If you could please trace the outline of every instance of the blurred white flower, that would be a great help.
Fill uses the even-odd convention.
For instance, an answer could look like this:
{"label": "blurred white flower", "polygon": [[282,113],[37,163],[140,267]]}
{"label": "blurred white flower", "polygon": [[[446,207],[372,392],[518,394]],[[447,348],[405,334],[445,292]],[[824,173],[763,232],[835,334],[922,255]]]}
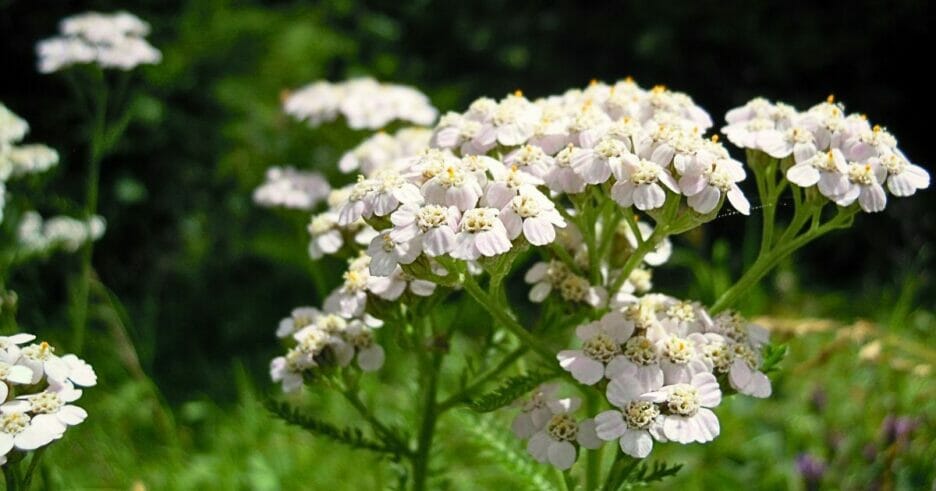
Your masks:
{"label": "blurred white flower", "polygon": [[267,170],[264,183],[259,186],[254,190],[253,197],[254,202],[261,206],[268,207],[282,207],[301,210],[311,210],[328,196],[331,191],[329,184],[322,175],[316,172],[310,172],[297,170],[291,167],[272,167]]}
{"label": "blurred white flower", "polygon": [[359,78],[337,83],[319,81],[298,89],[287,97],[284,103],[284,109],[286,113],[301,121],[305,121],[313,127],[335,119],[340,115],[344,116],[349,126],[355,129],[379,129],[396,120],[406,121],[422,125],[429,125],[436,119],[437,111],[430,103],[428,98],[416,89],[406,86],[380,83],[370,78]]}
{"label": "blurred white flower", "polygon": [[148,43],[144,38],[149,32],[149,25],[132,14],[125,12],[110,14],[90,12],[63,19],[59,27],[60,35],[39,42],[36,48],[39,58],[38,68],[41,73],[51,73],[65,69],[73,65],[94,63],[104,69],[116,68],[127,71],[141,64],[158,64],[162,57],[161,52]]}

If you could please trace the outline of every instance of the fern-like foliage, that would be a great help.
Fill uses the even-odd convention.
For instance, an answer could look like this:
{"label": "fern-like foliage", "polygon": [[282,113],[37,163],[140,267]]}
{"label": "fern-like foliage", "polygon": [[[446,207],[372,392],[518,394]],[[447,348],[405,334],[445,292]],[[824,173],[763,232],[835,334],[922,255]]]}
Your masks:
{"label": "fern-like foliage", "polygon": [[304,429],[312,433],[355,448],[393,455],[399,457],[401,453],[397,448],[367,438],[360,429],[347,427],[343,428],[334,425],[314,418],[304,413],[300,410],[285,402],[267,399],[264,405],[272,413],[290,424]]}
{"label": "fern-like foliage", "polygon": [[555,376],[549,373],[537,372],[533,372],[528,374],[511,377],[507,379],[495,390],[487,394],[478,397],[467,402],[468,406],[475,411],[483,413],[490,412],[505,406],[511,403],[538,386],[545,381]]}
{"label": "fern-like foliage", "polygon": [[620,489],[629,489],[646,486],[652,483],[661,481],[668,477],[676,475],[684,465],[680,464],[670,465],[664,462],[658,461],[651,463],[642,463],[636,467],[628,477],[626,481]]}
{"label": "fern-like foliage", "polygon": [[789,347],[785,344],[779,345],[768,344],[764,349],[764,360],[761,369],[765,374],[779,369],[778,365],[783,360],[787,353]]}
{"label": "fern-like foliage", "polygon": [[492,425],[487,417],[467,412],[456,412],[457,416],[461,421],[461,426],[468,434],[472,442],[482,448],[484,452],[502,468],[519,481],[525,483],[526,489],[533,491],[553,490],[557,487],[544,473],[548,467],[538,464],[523,450],[520,440],[515,438],[512,432],[505,432],[502,427]]}

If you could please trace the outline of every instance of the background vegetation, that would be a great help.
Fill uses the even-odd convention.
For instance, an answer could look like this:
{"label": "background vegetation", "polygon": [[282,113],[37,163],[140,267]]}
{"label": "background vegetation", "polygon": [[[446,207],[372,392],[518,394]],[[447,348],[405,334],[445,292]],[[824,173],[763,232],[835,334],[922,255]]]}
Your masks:
{"label": "background vegetation", "polygon": [[[332,125],[313,130],[291,121],[278,108],[282,91],[321,78],[336,80],[363,74],[420,87],[441,110],[459,110],[480,95],[500,96],[517,88],[534,97],[586,84],[591,77],[611,81],[630,75],[644,86],[662,83],[690,94],[718,120],[728,109],[758,94],[804,107],[831,94],[893,131],[909,158],[933,171],[928,78],[918,75],[924,49],[932,44],[926,1],[799,4],[788,2],[539,2],[521,1],[435,2],[196,0],[82,1],[0,0],[0,100],[32,124],[31,141],[48,143],[63,155],[43,195],[24,185],[10,191],[30,194],[45,212],[72,212],[70,201],[49,196],[81,197],[84,149],[78,109],[60,78],[39,75],[35,69],[34,42],[54,34],[59,18],[88,10],[130,10],[153,24],[152,43],[163,51],[164,63],[135,72],[140,91],[133,124],[118,150],[104,162],[101,208],[109,229],[95,251],[96,273],[120,304],[100,298],[85,357],[100,371],[101,383],[82,400],[92,416],[46,454],[45,481],[60,488],[145,486],[154,489],[375,489],[395,482],[396,465],[313,437],[270,416],[260,403],[272,389],[267,377],[267,362],[279,349],[273,335],[276,322],[295,305],[316,304],[338,278],[314,277],[306,253],[305,214],[257,209],[249,197],[268,166],[286,163],[331,174],[341,153],[367,135]],[[720,409],[724,432],[713,445],[663,449],[654,455],[688,462],[677,483],[695,489],[758,485],[779,490],[807,486],[795,462],[807,453],[828,467],[820,483],[831,488],[918,489],[933,487],[936,456],[933,329],[936,324],[936,291],[933,284],[934,192],[928,191],[909,200],[894,200],[881,215],[860,217],[853,230],[824,239],[784,267],[747,300],[746,313],[767,315],[791,347],[772,400],[732,401]],[[443,436],[454,445],[435,462],[457,469],[451,480],[435,484],[448,489],[507,488],[523,474],[546,471],[523,458],[519,442],[501,436],[509,414],[483,418],[458,410],[443,420]],[[756,231],[756,221],[728,215],[678,244],[690,250],[656,273],[660,290],[710,301],[752,256],[740,230]],[[10,285],[19,295],[21,325],[67,347],[66,275],[78,273],[76,257],[58,256],[18,274]],[[375,376],[380,404],[391,408],[407,396],[406,366]],[[308,401],[326,417],[347,418],[348,408],[338,399],[311,393]],[[460,317],[464,329],[489,322],[481,312]],[[896,417],[907,418],[909,432],[893,432]]]}

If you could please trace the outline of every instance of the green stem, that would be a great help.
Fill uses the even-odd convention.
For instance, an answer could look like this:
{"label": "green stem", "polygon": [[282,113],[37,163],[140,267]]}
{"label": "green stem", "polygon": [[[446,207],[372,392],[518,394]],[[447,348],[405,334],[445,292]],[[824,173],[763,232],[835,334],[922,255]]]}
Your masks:
{"label": "green stem", "polygon": [[[753,264],[734,285],[722,294],[710,310],[711,314],[715,314],[729,308],[743,295],[748,292],[782,260],[810,242],[831,231],[849,226],[858,210],[857,206],[847,209],[839,208],[838,214],[833,218],[824,224],[813,226],[806,232],[787,240],[783,240],[784,235],[779,243],[767,253],[759,255]],[[812,214],[808,212],[801,215],[808,217]],[[790,227],[796,225],[796,217]]]}
{"label": "green stem", "polygon": [[403,452],[408,452],[407,445],[398,439],[396,434],[393,432],[375,417],[357,395],[356,388],[346,388],[340,391],[346,399],[355,409],[371,426],[375,433],[379,434],[383,438],[391,442],[394,447]]}
{"label": "green stem", "polygon": [[543,344],[520,324],[507,310],[499,305],[497,301],[493,298],[479,286],[475,279],[468,274],[463,274],[463,285],[465,289],[474,300],[488,311],[492,317],[522,341],[527,346],[551,363],[555,363],[555,352]]}
{"label": "green stem", "polygon": [[602,488],[602,491],[616,491],[626,480],[629,475],[638,464],[639,460],[628,455],[622,452],[617,452],[615,459],[607,478]]}
{"label": "green stem", "polygon": [[[101,162],[105,152],[105,141],[107,137],[107,87],[101,74],[100,84],[97,89],[97,97],[89,150],[88,174],[86,184],[86,198],[84,212],[84,218],[89,221],[97,211]],[[76,352],[82,352],[88,322],[90,286],[92,279],[92,265],[94,241],[89,238],[81,251],[81,272],[73,306],[72,329],[74,338],[72,348]]]}
{"label": "green stem", "polygon": [[[601,470],[602,456],[604,444],[596,449],[591,450],[587,450],[587,455],[585,481],[585,491],[591,491],[598,489],[601,477]],[[586,409],[588,414],[593,415],[597,414],[600,406],[600,399],[595,391],[588,391],[585,393],[586,399]]]}
{"label": "green stem", "polygon": [[443,413],[467,399],[470,395],[496,376],[500,375],[527,351],[527,347],[523,346],[514,350],[505,356],[497,365],[486,372],[462,390],[452,395],[437,405],[438,413]]}
{"label": "green stem", "polygon": [[[444,353],[439,349],[432,349],[431,358],[426,368],[427,374],[421,418],[421,425],[419,431],[416,451],[413,457],[413,491],[425,491],[427,482],[431,448],[436,427],[437,418],[440,413],[436,400],[438,389],[438,378]],[[430,322],[428,317],[424,317],[429,328],[430,335],[432,334]]]}
{"label": "green stem", "polygon": [[618,292],[635,268],[639,266],[644,257],[655,248],[657,244],[667,236],[667,232],[668,226],[664,223],[658,224],[649,238],[642,242],[638,241],[639,245],[628,258],[622,267],[617,278],[608,291],[608,295],[612,296]]}
{"label": "green stem", "polygon": [[22,488],[24,491],[30,488],[33,476],[39,462],[43,454],[48,447],[41,447],[34,452],[31,459],[25,475],[22,482]]}

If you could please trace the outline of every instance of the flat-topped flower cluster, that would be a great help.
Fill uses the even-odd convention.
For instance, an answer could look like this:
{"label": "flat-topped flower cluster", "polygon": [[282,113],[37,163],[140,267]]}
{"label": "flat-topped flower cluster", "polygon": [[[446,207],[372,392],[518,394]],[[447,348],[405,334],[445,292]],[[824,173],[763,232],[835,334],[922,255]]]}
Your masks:
{"label": "flat-topped flower cluster", "polygon": [[97,377],[92,367],[83,360],[72,354],[59,355],[55,353],[55,348],[45,342],[36,343],[34,335],[21,333],[10,336],[0,336],[0,464],[6,463],[8,454],[12,451],[26,452],[37,449],[61,438],[67,429],[84,421],[88,415],[85,410],[73,404],[82,396],[82,390],[76,387],[90,387],[96,385]]}
{"label": "flat-topped flower cluster", "polygon": [[129,12],[119,12],[111,14],[89,12],[63,19],[59,25],[59,35],[42,41],[35,47],[39,57],[38,70],[43,73],[57,72],[75,65],[94,64],[103,69],[111,69],[130,70],[142,64],[158,64],[161,60],[161,52],[150,44],[145,38],[150,32],[150,25]]}
{"label": "flat-topped flower cluster", "polygon": [[3,210],[6,200],[6,182],[11,179],[18,178],[26,175],[45,172],[58,163],[59,157],[56,151],[44,145],[38,144],[20,144],[29,130],[29,124],[0,102],[0,223],[2,223],[4,214]]}
{"label": "flat-topped flower cluster", "polygon": [[369,77],[364,77],[337,83],[319,81],[297,89],[286,97],[283,105],[286,113],[315,127],[325,122],[333,121],[340,116],[344,117],[349,127],[356,129],[379,129],[395,120],[406,121],[421,125],[429,125],[436,119],[437,111],[423,93],[411,87],[400,85],[381,83]]}
{"label": "flat-topped flower cluster", "polygon": [[[305,306],[283,321],[277,335],[290,340],[287,354],[272,361],[271,375],[291,392],[317,371],[349,365],[355,354],[362,370],[377,369],[383,362],[383,351],[374,342],[375,318],[404,306],[432,304],[421,300],[463,289],[533,351],[555,363],[582,392],[601,390],[610,409],[578,418],[579,399],[557,396],[558,384],[546,385],[515,405],[522,408],[512,427],[535,459],[566,470],[575,463],[578,448],[596,448],[606,441],[617,441],[623,453],[638,459],[649,455],[655,443],[706,443],[722,431],[714,410],[727,393],[766,398],[773,392],[764,364],[768,333],[719,302],[711,307],[653,292],[652,269],[665,263],[672,253],[671,237],[714,219],[727,201],[738,214],[748,215],[752,209],[740,186],[748,176],[744,164],[732,158],[717,135],[706,136],[714,121],[689,96],[658,86],[645,90],[628,78],[613,84],[598,83],[532,101],[518,91],[501,99],[479,98],[465,112],[444,114],[434,128],[404,128],[393,134],[379,132],[342,156],[340,170],[359,173],[353,183],[333,189],[309,225],[311,258],[333,255],[349,259],[342,283],[326,297],[321,311]],[[735,145],[749,150],[748,163],[756,179],[761,201],[768,207],[792,183],[797,208],[788,230],[773,237],[774,211],[765,212],[764,274],[782,256],[829,230],[845,226],[858,210],[881,211],[886,201],[884,186],[895,196],[908,196],[930,184],[926,171],[908,161],[888,132],[828,101],[800,114],[791,107],[758,99],[729,112],[723,132]],[[587,319],[576,327],[577,346],[557,352],[541,345],[511,311],[501,287],[516,257],[534,247],[540,258],[524,271],[531,303],[543,303],[558,318]],[[831,201],[838,208],[835,217],[827,220],[822,208]],[[487,291],[473,278],[487,275]]]}
{"label": "flat-topped flower cluster", "polygon": [[816,188],[821,195],[840,206],[849,206],[857,200],[864,212],[880,212],[886,207],[887,199],[884,186],[896,197],[912,196],[917,190],[929,187],[929,175],[923,168],[911,163],[897,145],[897,139],[882,126],[873,125],[864,114],[847,114],[843,105],[830,96],[828,100],[818,104],[803,112],[783,103],[774,103],[758,98],[728,112],[726,119],[728,123],[722,130],[733,144],[746,149],[759,150],[776,159],[792,159],[792,165],[785,171],[786,178],[791,184],[804,188]]}

